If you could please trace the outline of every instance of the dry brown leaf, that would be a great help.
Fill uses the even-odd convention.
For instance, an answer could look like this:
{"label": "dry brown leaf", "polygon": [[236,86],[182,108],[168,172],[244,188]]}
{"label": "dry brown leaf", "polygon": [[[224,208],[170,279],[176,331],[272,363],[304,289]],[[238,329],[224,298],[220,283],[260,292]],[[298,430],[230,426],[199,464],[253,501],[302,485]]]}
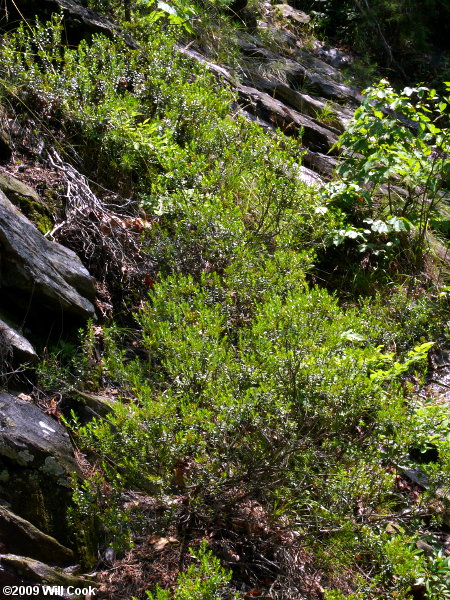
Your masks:
{"label": "dry brown leaf", "polygon": [[165,537],[151,536],[148,541],[153,546],[156,551],[162,551],[167,545],[172,544],[179,544],[179,542],[176,538],[172,537]]}

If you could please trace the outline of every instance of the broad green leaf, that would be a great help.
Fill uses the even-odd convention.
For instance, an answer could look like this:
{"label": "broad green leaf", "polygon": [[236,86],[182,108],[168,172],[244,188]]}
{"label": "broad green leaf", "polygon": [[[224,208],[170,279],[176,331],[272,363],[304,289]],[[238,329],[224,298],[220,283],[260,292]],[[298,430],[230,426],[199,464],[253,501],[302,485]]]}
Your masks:
{"label": "broad green leaf", "polygon": [[178,14],[175,8],[172,6],[161,0],[159,0],[157,6],[157,7],[165,12],[165,13],[173,15],[177,15]]}
{"label": "broad green leaf", "polygon": [[365,341],[366,339],[364,336],[352,330],[348,330],[341,333],[341,338],[349,341],[358,342]]}

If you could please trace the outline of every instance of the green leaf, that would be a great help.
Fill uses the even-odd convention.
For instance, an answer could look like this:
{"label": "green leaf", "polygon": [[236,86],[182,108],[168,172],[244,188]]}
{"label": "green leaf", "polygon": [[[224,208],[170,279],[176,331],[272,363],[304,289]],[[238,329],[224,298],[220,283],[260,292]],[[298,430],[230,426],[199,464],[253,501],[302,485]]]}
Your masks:
{"label": "green leaf", "polygon": [[356,239],[361,235],[360,232],[354,229],[350,229],[350,230],[345,231],[344,236],[350,239]]}
{"label": "green leaf", "polygon": [[387,224],[381,220],[377,220],[372,223],[371,228],[373,232],[383,234],[383,233],[387,233],[389,232],[389,228]]}
{"label": "green leaf", "polygon": [[352,330],[349,330],[342,332],[340,337],[343,339],[354,342],[361,342],[366,340],[366,338],[360,334]]}
{"label": "green leaf", "polygon": [[175,8],[165,2],[161,0],[159,0],[157,6],[158,8],[162,10],[166,13],[172,15],[178,15],[178,14]]}

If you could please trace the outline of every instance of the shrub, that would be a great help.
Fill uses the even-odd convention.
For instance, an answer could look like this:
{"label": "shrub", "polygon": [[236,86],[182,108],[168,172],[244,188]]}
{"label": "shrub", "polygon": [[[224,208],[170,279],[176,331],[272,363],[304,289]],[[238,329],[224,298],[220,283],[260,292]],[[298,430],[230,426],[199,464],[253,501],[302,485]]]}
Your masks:
{"label": "shrub", "polygon": [[191,556],[196,562],[189,567],[186,572],[182,573],[178,576],[176,590],[172,593],[158,587],[154,593],[147,592],[147,596],[148,600],[214,600],[221,598],[228,600],[238,600],[241,596],[233,593],[227,590],[227,584],[231,578],[231,573],[227,571],[221,566],[219,561],[207,548],[206,544],[203,544],[198,551],[190,550]]}
{"label": "shrub", "polygon": [[365,91],[365,99],[356,112],[352,123],[340,138],[339,145],[343,150],[342,159],[337,171],[342,180],[338,183],[332,183],[325,192],[331,204],[346,212],[354,224],[350,227],[337,231],[333,243],[337,246],[346,239],[359,240],[359,251],[370,250],[374,253],[386,253],[391,261],[394,254],[399,252],[398,245],[407,246],[408,232],[413,228],[412,261],[416,266],[422,263],[431,219],[438,214],[443,190],[447,184],[450,172],[447,156],[450,149],[450,141],[447,128],[438,126],[439,121],[444,119],[449,100],[426,88],[405,88],[401,94],[396,94],[387,81],[383,81]]}
{"label": "shrub", "polygon": [[[390,438],[390,452],[397,452],[393,424],[407,417],[395,387],[387,394],[383,380],[370,378],[370,372],[387,361],[376,348],[365,342],[365,326],[353,310],[343,314],[335,300],[319,290],[308,290],[300,280],[294,290],[280,296],[270,289],[257,297],[250,322],[241,321],[241,332],[234,331],[233,296],[215,275],[203,275],[200,286],[188,277],[171,277],[155,286],[151,302],[138,316],[143,332],[143,348],[149,359],[124,361],[118,349],[112,344],[104,361],[111,375],[136,397],[132,404],[118,404],[108,422],[95,421],[80,430],[82,441],[106,459],[104,467],[108,473],[115,464],[128,485],[163,491],[176,484],[176,469],[183,464],[183,482],[199,500],[239,482],[267,499],[284,489],[288,496],[295,490],[302,497],[296,477],[301,472],[302,490],[307,481],[316,479],[316,472],[329,472],[334,461],[354,463],[376,464],[380,457],[376,440]],[[325,491],[316,480],[313,496],[317,498]]]}

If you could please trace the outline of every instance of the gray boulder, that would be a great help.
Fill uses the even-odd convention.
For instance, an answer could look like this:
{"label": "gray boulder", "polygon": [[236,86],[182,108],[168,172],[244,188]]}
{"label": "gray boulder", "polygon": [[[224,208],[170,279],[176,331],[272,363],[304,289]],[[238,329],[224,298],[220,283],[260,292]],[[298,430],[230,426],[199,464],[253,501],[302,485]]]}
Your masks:
{"label": "gray boulder", "polygon": [[308,185],[312,187],[321,187],[324,183],[323,179],[315,172],[302,165],[301,165],[299,169],[298,178],[302,181]]}
{"label": "gray boulder", "polygon": [[50,309],[86,319],[95,316],[94,306],[91,301],[95,295],[93,280],[74,252],[54,242],[47,240],[38,230],[7,198],[0,190],[0,248],[1,264],[0,285],[3,289],[18,291],[27,296],[30,303],[37,303]]}
{"label": "gray boulder", "polygon": [[24,363],[32,363],[38,361],[38,356],[35,350],[29,341],[21,333],[18,326],[13,324],[0,313],[0,354],[4,363],[8,364],[9,360],[13,364]]}
{"label": "gray boulder", "polygon": [[321,119],[329,118],[332,123],[332,128],[336,130],[336,134],[344,131],[353,115],[353,111],[340,105],[340,104],[322,98],[314,97],[308,94],[295,90],[291,87],[281,82],[267,80],[256,75],[252,77],[252,87],[265,92],[302,114],[310,117],[321,125]]}
{"label": "gray boulder", "polygon": [[329,47],[324,45],[319,48],[317,52],[319,56],[333,67],[337,69],[341,69],[347,67],[351,65],[353,61],[353,57],[349,54],[342,51],[336,48]]}
{"label": "gray boulder", "polygon": [[328,179],[333,177],[336,168],[338,164],[338,160],[334,157],[319,153],[310,151],[307,151],[303,156],[303,163],[309,168],[323,176]]}
{"label": "gray boulder", "polygon": [[68,433],[56,420],[41,410],[29,399],[0,392],[0,497],[15,514],[30,522],[45,534],[53,536],[63,543],[67,543],[68,530],[66,509],[71,497],[71,477],[79,472]]}
{"label": "gray boulder", "polygon": [[73,390],[70,395],[68,401],[69,402],[65,402],[64,410],[67,404],[76,406],[77,412],[81,412],[84,421],[88,421],[94,418],[99,419],[107,419],[108,414],[113,411],[116,400],[106,397],[78,390]]}
{"label": "gray boulder", "polygon": [[41,204],[42,202],[36,191],[14,177],[6,171],[0,172],[0,190],[4,192],[7,197],[15,203],[17,201],[22,202],[22,197],[33,202]]}
{"label": "gray boulder", "polygon": [[317,73],[309,72],[305,70],[304,77],[309,90],[328,99],[340,102],[357,103],[361,102],[362,97],[356,89],[346,85],[324,77]]}
{"label": "gray boulder", "polygon": [[74,553],[69,549],[65,547],[54,538],[45,534],[38,529],[30,522],[16,515],[4,506],[0,506],[0,552],[4,552],[23,555],[27,556],[31,558],[62,566],[67,566],[75,562]]}

